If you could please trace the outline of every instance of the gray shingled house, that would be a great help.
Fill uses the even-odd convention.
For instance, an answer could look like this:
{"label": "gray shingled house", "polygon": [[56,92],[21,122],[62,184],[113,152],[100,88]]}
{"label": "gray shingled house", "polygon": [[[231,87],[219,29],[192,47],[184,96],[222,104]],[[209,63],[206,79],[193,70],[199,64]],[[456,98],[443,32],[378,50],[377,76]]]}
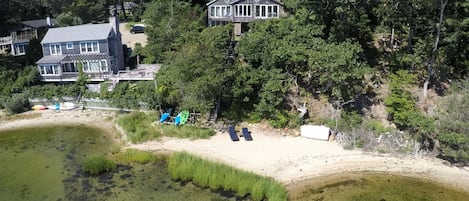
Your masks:
{"label": "gray shingled house", "polygon": [[43,54],[42,58],[36,62],[40,75],[41,81],[50,82],[76,81],[78,74],[78,69],[80,65],[88,78],[92,81],[102,81],[107,80],[112,74],[116,74],[120,70],[124,70],[124,60],[123,49],[119,27],[119,20],[115,17],[109,17],[109,23],[103,24],[89,24],[49,29],[41,42]]}
{"label": "gray shingled house", "polygon": [[21,26],[20,26],[15,29],[9,31],[10,36],[0,37],[0,53],[8,53],[14,56],[25,55],[30,40],[38,38],[40,34],[43,34],[49,28],[55,26],[56,20],[52,18],[48,17],[43,19],[23,21]]}
{"label": "gray shingled house", "polygon": [[230,23],[234,23],[234,32],[235,36],[239,36],[248,29],[247,24],[255,20],[262,20],[275,18],[279,18],[283,12],[282,3],[276,0],[214,0],[206,4],[208,12],[208,25],[210,26],[221,25]]}

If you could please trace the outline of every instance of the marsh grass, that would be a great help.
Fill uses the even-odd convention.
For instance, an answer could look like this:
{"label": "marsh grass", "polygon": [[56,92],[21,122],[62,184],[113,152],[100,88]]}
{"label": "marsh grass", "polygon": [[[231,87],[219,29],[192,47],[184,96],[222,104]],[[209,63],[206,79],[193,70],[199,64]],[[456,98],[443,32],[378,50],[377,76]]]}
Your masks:
{"label": "marsh grass", "polygon": [[194,126],[157,125],[153,125],[156,120],[156,114],[154,113],[132,112],[132,113],[121,116],[118,118],[117,122],[125,131],[129,140],[133,143],[137,143],[146,141],[151,140],[158,139],[164,136],[182,138],[195,139],[208,138],[216,133],[212,130],[207,128],[201,128]]}
{"label": "marsh grass", "polygon": [[105,156],[101,155],[96,155],[86,159],[83,163],[83,171],[87,173],[89,173],[93,175],[97,175],[101,173],[114,170],[116,167],[116,163],[106,158]]}
{"label": "marsh grass", "polygon": [[128,149],[123,152],[120,152],[116,154],[116,158],[119,162],[130,163],[139,163],[144,164],[148,163],[153,162],[156,160],[156,156],[153,154],[149,152],[138,150],[132,149]]}
{"label": "marsh grass", "polygon": [[253,200],[261,200],[266,199],[272,201],[282,201],[287,200],[287,190],[279,183],[270,178],[263,177],[250,172],[243,171],[221,163],[204,160],[203,159],[185,152],[177,152],[169,157],[168,165],[168,169],[172,178],[177,180],[186,181],[191,181],[201,186],[216,189],[222,189],[236,192],[238,196],[245,196],[250,195]]}

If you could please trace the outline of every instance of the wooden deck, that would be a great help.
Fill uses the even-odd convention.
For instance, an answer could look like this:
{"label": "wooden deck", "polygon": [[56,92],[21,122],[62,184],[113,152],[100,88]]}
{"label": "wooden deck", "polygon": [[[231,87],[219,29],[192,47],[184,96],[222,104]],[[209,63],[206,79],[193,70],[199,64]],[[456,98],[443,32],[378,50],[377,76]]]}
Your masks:
{"label": "wooden deck", "polygon": [[[99,73],[87,74],[87,80],[93,82],[98,82],[111,81],[115,82],[124,81],[143,81],[154,80],[156,74],[160,67],[160,65],[140,65],[137,69],[131,70],[120,70],[117,74]],[[65,74],[54,76],[41,76],[41,81],[46,82],[72,82],[76,81],[78,77],[78,73],[63,73]]]}

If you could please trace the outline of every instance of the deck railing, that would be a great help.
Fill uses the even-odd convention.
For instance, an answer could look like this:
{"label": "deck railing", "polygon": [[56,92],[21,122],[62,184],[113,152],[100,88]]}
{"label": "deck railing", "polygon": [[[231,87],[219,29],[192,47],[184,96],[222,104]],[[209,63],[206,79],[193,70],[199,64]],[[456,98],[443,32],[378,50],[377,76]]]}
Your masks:
{"label": "deck railing", "polygon": [[0,45],[4,45],[11,44],[12,42],[12,37],[10,36],[6,36],[8,37],[0,37]]}
{"label": "deck railing", "polygon": [[[123,80],[153,80],[154,78],[154,73],[150,72],[138,71],[120,71],[116,74],[102,73],[95,73],[85,74],[86,78],[90,81],[99,81],[114,80],[118,81]],[[78,73],[65,73],[61,75],[53,75],[41,76],[41,81],[49,82],[68,81],[75,81],[78,77]]]}

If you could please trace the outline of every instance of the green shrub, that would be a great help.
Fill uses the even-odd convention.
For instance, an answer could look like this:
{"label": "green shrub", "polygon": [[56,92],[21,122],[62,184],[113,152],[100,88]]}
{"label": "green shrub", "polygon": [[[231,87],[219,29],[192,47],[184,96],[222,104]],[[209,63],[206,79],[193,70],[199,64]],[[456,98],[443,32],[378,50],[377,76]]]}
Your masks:
{"label": "green shrub", "polygon": [[31,107],[31,105],[26,95],[22,94],[15,94],[10,98],[6,98],[4,104],[4,106],[8,113],[12,114],[16,114],[24,112],[29,111]]}
{"label": "green shrub", "polygon": [[124,162],[127,163],[139,163],[143,164],[153,162],[157,159],[156,158],[154,154],[144,151],[132,149],[128,149],[123,152],[118,153],[116,157],[118,161]]}
{"label": "green shrub", "polygon": [[371,120],[366,122],[365,125],[364,125],[367,130],[373,131],[377,134],[382,134],[387,132],[391,130],[390,129],[383,126],[380,121],[373,119]]}
{"label": "green shrub", "polygon": [[287,200],[287,191],[281,184],[269,178],[263,177],[250,172],[243,171],[220,163],[205,160],[185,152],[178,152],[171,155],[168,162],[168,169],[173,179],[185,181],[192,181],[198,185],[215,189],[222,188],[228,191],[235,191],[238,196],[242,196],[251,195],[253,200],[261,200],[265,199],[270,200],[278,200],[282,201]]}
{"label": "green shrub", "polygon": [[284,128],[288,125],[289,121],[289,117],[288,113],[284,112],[282,112],[278,111],[269,121],[269,123],[272,127],[277,128]]}
{"label": "green shrub", "polygon": [[83,171],[90,174],[94,175],[101,174],[99,173],[115,170],[116,166],[115,162],[108,160],[105,156],[101,155],[97,155],[86,159],[83,163]]}
{"label": "green shrub", "polygon": [[341,115],[340,126],[342,128],[350,129],[351,128],[355,128],[361,124],[362,122],[362,116],[358,113],[355,111],[348,112],[342,111]]}
{"label": "green shrub", "polygon": [[128,139],[133,143],[135,143],[157,138],[162,135],[151,126],[152,122],[156,121],[156,115],[148,114],[141,112],[132,112],[132,113],[125,115],[119,117],[117,122],[126,132]]}

